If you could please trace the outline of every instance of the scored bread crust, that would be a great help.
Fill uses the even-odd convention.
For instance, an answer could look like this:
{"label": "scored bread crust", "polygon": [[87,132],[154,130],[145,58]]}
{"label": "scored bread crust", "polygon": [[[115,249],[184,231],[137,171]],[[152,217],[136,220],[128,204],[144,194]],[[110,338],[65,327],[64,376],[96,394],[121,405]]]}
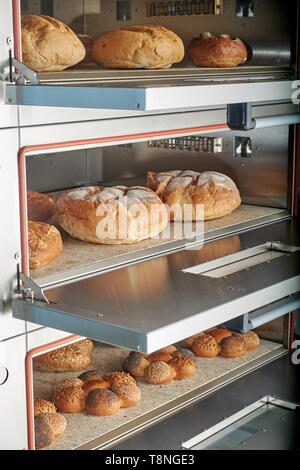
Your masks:
{"label": "scored bread crust", "polygon": [[61,71],[68,67],[73,66],[85,58],[85,48],[83,44],[73,31],[66,25],[57,19],[44,15],[23,15],[21,19],[22,37],[22,60],[28,67],[37,72]]}
{"label": "scored bread crust", "polygon": [[100,188],[95,186],[74,189],[63,193],[57,201],[58,211],[58,221],[62,228],[73,237],[85,241],[101,244],[125,244],[134,243],[157,235],[167,226],[168,220],[167,211],[160,199],[153,191],[144,187],[130,187],[120,186]]}
{"label": "scored bread crust", "polygon": [[28,236],[29,258],[29,265],[31,269],[36,269],[50,262],[59,256],[63,248],[63,245],[60,233],[54,226],[41,222],[37,222],[29,220],[28,223]]}
{"label": "scored bread crust", "polygon": [[134,25],[106,32],[98,38],[93,47],[93,56],[96,63],[103,64],[105,68],[134,69],[140,68],[151,69],[158,69],[170,68],[173,63],[180,62],[184,56],[184,46],[182,40],[172,31],[159,25]]}
{"label": "scored bread crust", "polygon": [[45,222],[55,215],[56,211],[56,199],[51,195],[47,194],[43,194],[32,190],[27,190],[27,201],[28,219],[32,221]]}
{"label": "scored bread crust", "polygon": [[237,65],[245,63],[247,59],[247,50],[245,45],[239,38],[231,39],[230,35],[224,34],[217,37],[214,36],[209,33],[204,33],[197,37],[192,39],[188,47],[188,55],[197,67],[236,67]]}
{"label": "scored bread crust", "polygon": [[[170,207],[170,220],[182,220],[184,215],[185,220],[199,220],[203,217],[206,220],[222,217],[229,214],[241,204],[241,200],[239,192],[234,182],[228,176],[212,171],[208,171],[201,173],[195,171],[185,170],[176,170],[172,171],[155,173],[150,171],[147,174],[147,186],[154,191],[161,199],[166,204]],[[204,213],[203,215],[197,211],[197,205],[203,205]],[[190,204],[192,211],[184,212],[184,206]]]}

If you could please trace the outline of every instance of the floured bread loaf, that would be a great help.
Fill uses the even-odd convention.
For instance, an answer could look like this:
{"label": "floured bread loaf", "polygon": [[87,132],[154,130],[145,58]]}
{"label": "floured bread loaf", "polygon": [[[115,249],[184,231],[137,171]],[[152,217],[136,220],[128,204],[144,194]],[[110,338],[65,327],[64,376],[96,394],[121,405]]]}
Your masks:
{"label": "floured bread loaf", "polygon": [[57,19],[44,15],[24,15],[21,20],[22,36],[22,61],[31,69],[37,72],[61,71],[68,67],[73,66],[85,58],[85,47],[81,41],[69,27]]}
{"label": "floured bread loaf", "polygon": [[211,33],[201,33],[197,38],[192,39],[188,47],[188,53],[189,57],[197,67],[236,67],[237,65],[245,63],[247,59],[247,50],[245,45],[239,38],[231,39],[230,34],[223,34],[218,37],[213,36]]}
{"label": "floured bread loaf", "polygon": [[173,63],[180,62],[184,56],[184,46],[182,40],[173,32],[161,26],[153,25],[134,25],[110,31],[105,33],[98,38],[93,48],[93,56],[96,63],[103,64],[105,68],[128,69],[136,69],[140,68],[151,69],[165,69],[170,68]]}
{"label": "floured bread loaf", "polygon": [[167,211],[160,199],[153,191],[144,187],[132,187],[118,186],[101,188],[96,186],[73,189],[62,194],[57,201],[58,212],[57,219],[62,228],[73,237],[85,241],[101,244],[121,244],[134,243],[157,235],[167,226],[168,220]]}
{"label": "floured bread loaf", "polygon": [[[175,170],[173,171],[156,173],[149,171],[147,175],[147,186],[155,192],[170,209],[170,220],[201,220],[201,218],[207,220],[221,217],[229,214],[241,204],[240,194],[234,182],[228,176],[212,171],[206,171],[202,173],[188,170]],[[204,206],[202,211],[200,205]]]}
{"label": "floured bread loaf", "polygon": [[29,264],[32,269],[38,268],[48,263],[58,257],[63,249],[63,245],[60,233],[55,226],[41,222],[37,222],[28,220],[28,236],[29,258]]}

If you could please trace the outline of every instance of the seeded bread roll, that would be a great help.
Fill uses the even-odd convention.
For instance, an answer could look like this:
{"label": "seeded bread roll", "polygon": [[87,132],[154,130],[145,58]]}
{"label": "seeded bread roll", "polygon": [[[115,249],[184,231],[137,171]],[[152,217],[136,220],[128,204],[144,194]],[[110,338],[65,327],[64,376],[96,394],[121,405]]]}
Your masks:
{"label": "seeded bread roll", "polygon": [[231,332],[224,328],[216,328],[209,331],[208,334],[214,337],[217,341],[220,345],[220,343],[223,338],[231,336],[232,334]]}
{"label": "seeded bread roll", "polygon": [[171,382],[175,377],[176,374],[174,369],[167,363],[163,361],[155,361],[150,364],[145,370],[144,376],[147,381],[153,384],[163,384]]}
{"label": "seeded bread roll", "polygon": [[48,423],[41,419],[41,414],[34,419],[35,441],[35,449],[40,449],[46,447],[47,447],[52,444],[53,441],[55,436],[52,428]]}
{"label": "seeded bread roll", "polygon": [[124,408],[133,406],[137,404],[141,397],[141,393],[139,387],[136,385],[132,383],[123,384],[121,383],[117,383],[119,384],[115,384],[111,387],[111,391],[113,392],[120,398],[121,402],[120,404],[121,408]]}
{"label": "seeded bread roll", "polygon": [[63,247],[62,239],[59,231],[52,225],[41,222],[37,222],[29,220],[28,223],[28,238],[29,260],[29,265],[31,269],[36,269],[45,265],[55,259],[61,254]]}
{"label": "seeded bread roll", "polygon": [[234,333],[234,336],[238,336],[238,337],[242,338],[246,345],[248,351],[249,350],[253,349],[259,346],[260,342],[259,336],[253,331],[248,331],[247,333],[243,334],[238,334]]}
{"label": "seeded bread roll", "polygon": [[206,171],[201,173],[190,170],[173,170],[175,171],[157,172],[148,171],[147,176],[147,186],[154,191],[167,206],[169,206],[170,220],[209,220],[225,216],[229,214],[241,204],[241,200],[239,192],[233,180],[226,175],[212,171]]}
{"label": "seeded bread roll", "polygon": [[88,370],[90,371],[86,371],[79,375],[78,378],[79,379],[83,382],[91,378],[96,378],[103,379],[104,375],[100,370]]}
{"label": "seeded bread roll", "polygon": [[243,64],[247,59],[247,50],[245,45],[239,38],[231,39],[230,34],[223,34],[218,37],[213,36],[211,33],[201,33],[199,37],[193,38],[188,47],[188,55],[197,67],[235,67],[240,64]]}
{"label": "seeded bread roll", "polygon": [[121,405],[121,401],[119,397],[114,393],[110,390],[105,388],[100,388],[102,389],[97,389],[93,390],[87,395],[86,400],[85,407],[86,411],[92,414],[103,416],[110,415],[116,413],[120,409]]}
{"label": "seeded bread roll", "polygon": [[56,390],[72,386],[78,387],[82,387],[84,383],[83,381],[78,378],[68,378],[64,379],[56,385]]}
{"label": "seeded bread roll", "polygon": [[123,361],[122,366],[125,372],[129,373],[130,374],[134,377],[136,378],[140,378],[144,376],[144,373],[145,369],[149,364],[150,363],[147,358],[143,357],[141,354],[132,351],[127,358]]}
{"label": "seeded bread roll", "polygon": [[35,417],[43,413],[56,413],[56,409],[55,404],[47,400],[41,399],[35,399],[34,402],[34,415]]}
{"label": "seeded bread roll", "polygon": [[39,414],[39,419],[50,426],[54,435],[54,437],[56,437],[64,432],[66,428],[67,424],[67,422],[64,416],[58,413],[44,413],[40,415]]}
{"label": "seeded bread roll", "polygon": [[134,378],[128,373],[124,372],[116,372],[109,374],[104,377],[105,381],[107,381],[111,387],[116,384],[123,383],[132,383],[136,384],[136,382]]}
{"label": "seeded bread roll", "polygon": [[91,364],[91,360],[89,356],[82,351],[81,347],[78,347],[75,343],[49,352],[34,358],[33,359],[34,368],[39,370],[52,372],[73,371],[84,369]]}
{"label": "seeded bread roll", "polygon": [[66,386],[68,387],[59,388],[55,391],[54,402],[57,408],[61,411],[68,413],[75,413],[80,412],[84,409],[85,405],[85,394],[84,390],[80,387],[74,386]]}
{"label": "seeded bread roll", "polygon": [[27,190],[27,215],[29,220],[40,222],[45,222],[55,215],[56,211],[56,199],[52,196],[47,194],[43,194],[32,190]]}
{"label": "seeded bread roll", "polygon": [[214,337],[207,334],[204,334],[197,338],[196,338],[192,344],[191,348],[194,354],[199,357],[216,357],[219,353],[219,347],[218,343]]}
{"label": "seeded bread roll", "polygon": [[137,69],[141,68],[150,69],[165,69],[170,68],[173,63],[180,62],[184,56],[184,48],[182,40],[173,32],[161,26],[155,25],[134,25],[110,31],[105,33],[98,38],[93,47],[93,57],[96,63],[104,65],[105,68],[126,69]]}
{"label": "seeded bread roll", "polygon": [[84,353],[88,355],[91,353],[94,347],[94,345],[92,341],[90,339],[86,338],[85,339],[78,341],[75,343],[74,344]]}
{"label": "seeded bread roll", "polygon": [[200,333],[193,335],[181,341],[181,346],[185,348],[191,348],[192,345],[195,339],[196,339],[205,333],[201,332]]}
{"label": "seeded bread roll", "polygon": [[168,362],[168,365],[174,369],[176,374],[175,377],[177,379],[183,379],[188,378],[194,375],[196,371],[196,366],[195,362],[192,358],[183,356],[178,352],[174,352],[173,355],[172,359]]}
{"label": "seeded bread roll", "polygon": [[247,350],[247,348],[246,344],[241,337],[235,336],[230,336],[223,339],[222,340],[220,344],[220,354],[224,357],[236,357],[241,356],[245,354]]}

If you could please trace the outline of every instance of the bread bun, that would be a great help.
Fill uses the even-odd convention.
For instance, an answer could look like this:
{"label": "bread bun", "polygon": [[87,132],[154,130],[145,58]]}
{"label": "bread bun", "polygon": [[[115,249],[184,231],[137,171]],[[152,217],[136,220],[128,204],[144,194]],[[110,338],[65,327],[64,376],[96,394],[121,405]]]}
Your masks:
{"label": "bread bun", "polygon": [[245,354],[247,350],[247,348],[246,344],[241,337],[235,336],[230,336],[223,339],[222,340],[220,344],[220,354],[224,357],[236,357],[241,356]]}
{"label": "bread bun", "polygon": [[61,21],[45,15],[25,15],[21,17],[22,39],[22,60],[24,64],[34,71],[39,72],[61,71],[78,63],[85,57],[85,47],[72,30]]}
{"label": "bread bun", "polygon": [[168,365],[174,369],[176,374],[175,377],[177,379],[183,379],[188,378],[194,375],[196,371],[196,366],[195,361],[191,358],[182,356],[179,352],[175,352],[174,354],[173,352],[173,358],[169,361]]}
{"label": "bread bun", "polygon": [[117,395],[120,398],[121,402],[120,404],[121,408],[124,408],[133,406],[137,404],[141,397],[141,393],[139,387],[136,385],[132,383],[123,384],[121,383],[116,383],[118,384],[114,384],[111,388],[111,391]]}
{"label": "bread bun", "polygon": [[45,222],[55,215],[56,211],[56,199],[52,195],[39,193],[28,189],[27,194],[27,215],[29,220],[41,222]]}
{"label": "bread bun", "polygon": [[82,388],[87,395],[91,391],[98,388],[110,388],[110,384],[108,382],[101,378],[93,377],[91,377],[84,381]]}
{"label": "bread bun", "polygon": [[100,188],[95,186],[74,189],[63,193],[57,200],[58,214],[58,221],[62,228],[73,237],[85,241],[101,244],[121,244],[134,243],[157,235],[168,225],[168,216],[165,208],[158,196],[148,188],[140,187],[130,187],[120,186]]}
{"label": "bread bun", "polygon": [[195,356],[193,352],[189,349],[181,346],[179,346],[177,351],[183,356],[185,357],[189,357],[193,359],[195,358]]}
{"label": "bread bun", "polygon": [[90,357],[81,350],[75,343],[70,345],[59,348],[39,356],[33,358],[33,362],[35,369],[49,372],[53,372],[74,371],[84,369],[90,365],[91,361]]}
{"label": "bread bun", "polygon": [[192,344],[191,348],[194,354],[199,357],[208,357],[206,358],[216,357],[219,353],[219,346],[217,341],[214,337],[207,334],[204,334],[195,339],[193,343]]}
{"label": "bread bun", "polygon": [[163,361],[155,361],[150,364],[145,370],[144,376],[147,381],[153,384],[163,384],[171,382],[175,377],[175,370],[167,363]]}
{"label": "bread bun", "polygon": [[122,366],[125,372],[129,373],[130,374],[134,377],[136,378],[140,378],[144,376],[144,372],[146,367],[149,365],[149,361],[144,357],[140,354],[132,351],[127,358],[123,361]]}
{"label": "bread bun", "polygon": [[66,428],[67,424],[67,422],[64,416],[58,413],[45,413],[40,415],[39,414],[39,419],[50,426],[54,435],[54,437],[56,437],[64,432]]}
{"label": "bread bun", "polygon": [[93,390],[87,395],[85,407],[86,411],[92,414],[103,416],[110,415],[115,413],[119,410],[121,405],[121,401],[119,397],[114,393],[112,391],[105,388],[100,388],[102,389],[97,389]]}
{"label": "bread bun", "polygon": [[220,343],[223,338],[231,336],[232,334],[231,332],[224,328],[214,328],[208,332],[208,334],[214,337],[217,341],[220,345]]}
{"label": "bread bun", "polygon": [[247,333],[243,334],[238,334],[234,333],[234,336],[238,336],[238,337],[242,338],[246,345],[248,351],[249,350],[253,349],[259,346],[260,342],[259,336],[253,331],[248,331]]}
{"label": "bread bun", "polygon": [[188,55],[195,65],[199,67],[236,67],[237,65],[245,63],[247,59],[247,49],[244,43],[239,38],[231,39],[230,34],[223,34],[218,37],[213,36],[209,33],[203,33],[191,41],[188,47]]}
{"label": "bread bun", "polygon": [[31,269],[36,269],[50,262],[59,256],[63,249],[63,245],[60,233],[54,226],[41,222],[35,222],[28,220],[28,237],[29,259],[29,264]]}
{"label": "bread bun", "polygon": [[[91,378],[96,378],[103,379],[103,373],[99,370],[88,370],[90,371],[86,371],[79,375],[78,378],[79,379],[83,382]],[[83,386],[83,383],[82,384]]]}
{"label": "bread bun", "polygon": [[85,394],[84,390],[80,387],[76,386],[69,386],[65,387],[56,389],[54,397],[54,402],[57,408],[61,411],[68,413],[75,413],[80,412],[84,409],[85,405]]}
{"label": "bread bun", "polygon": [[171,345],[171,346],[166,347],[156,351],[152,353],[147,356],[147,360],[151,363],[152,362],[159,361],[163,361],[167,362],[171,360],[172,358],[172,354],[177,350],[175,346]]}
{"label": "bread bun", "polygon": [[77,37],[79,38],[83,45],[85,49],[85,56],[81,62],[80,61],[80,65],[85,64],[83,65],[94,63],[93,52],[93,48],[95,41],[91,36],[84,34],[78,34]]}
{"label": "bread bun", "polygon": [[56,413],[56,409],[55,404],[47,400],[41,399],[35,399],[34,402],[34,415],[35,417],[43,413]]}
{"label": "bread bun", "polygon": [[112,385],[123,383],[123,384],[128,383],[132,383],[136,384],[136,382],[134,378],[128,373],[124,372],[116,372],[109,374],[103,378],[109,383],[110,387],[114,386]]}
{"label": "bread bun", "polygon": [[190,348],[195,339],[203,335],[205,333],[201,332],[200,333],[193,335],[181,341],[181,343],[180,343],[183,348]]}
{"label": "bread bun", "polygon": [[[209,220],[224,216],[229,214],[241,204],[241,200],[239,192],[234,182],[226,175],[212,171],[199,172],[187,170],[176,170],[172,171],[155,173],[150,171],[147,174],[147,186],[155,192],[170,209],[170,220],[203,220]],[[196,210],[203,205],[204,212]],[[190,210],[184,210],[185,208]]]}
{"label": "bread bun", "polygon": [[84,382],[78,378],[67,378],[65,379],[64,379],[56,385],[56,390],[63,388],[70,387],[70,386],[81,387],[83,386]]}
{"label": "bread bun", "polygon": [[141,68],[150,69],[165,69],[170,68],[173,63],[180,62],[184,56],[184,48],[182,40],[173,32],[161,26],[153,25],[133,25],[107,32],[99,37],[95,43],[93,49],[93,56],[96,63],[103,64],[105,68],[124,69],[137,69]]}
{"label": "bread bun", "polygon": [[84,339],[79,341],[75,343],[74,344],[85,354],[89,355],[93,351],[94,345],[92,341],[90,339],[86,338]]}
{"label": "bread bun", "polygon": [[35,443],[35,449],[40,449],[46,447],[47,447],[52,444],[53,441],[55,436],[52,428],[49,423],[45,422],[41,417],[43,415],[38,415],[34,420]]}

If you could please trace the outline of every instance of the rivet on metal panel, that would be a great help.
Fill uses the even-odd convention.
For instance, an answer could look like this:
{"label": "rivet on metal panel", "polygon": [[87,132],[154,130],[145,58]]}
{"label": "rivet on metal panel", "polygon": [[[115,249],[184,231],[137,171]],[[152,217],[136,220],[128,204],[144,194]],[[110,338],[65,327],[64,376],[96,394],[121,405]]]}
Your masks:
{"label": "rivet on metal panel", "polygon": [[16,252],[14,256],[15,259],[18,260],[20,259],[20,253],[18,252]]}
{"label": "rivet on metal panel", "polygon": [[6,41],[8,45],[12,45],[13,42],[12,37],[7,37]]}
{"label": "rivet on metal panel", "polygon": [[139,345],[138,344],[137,349],[138,351],[142,351],[142,347]]}

